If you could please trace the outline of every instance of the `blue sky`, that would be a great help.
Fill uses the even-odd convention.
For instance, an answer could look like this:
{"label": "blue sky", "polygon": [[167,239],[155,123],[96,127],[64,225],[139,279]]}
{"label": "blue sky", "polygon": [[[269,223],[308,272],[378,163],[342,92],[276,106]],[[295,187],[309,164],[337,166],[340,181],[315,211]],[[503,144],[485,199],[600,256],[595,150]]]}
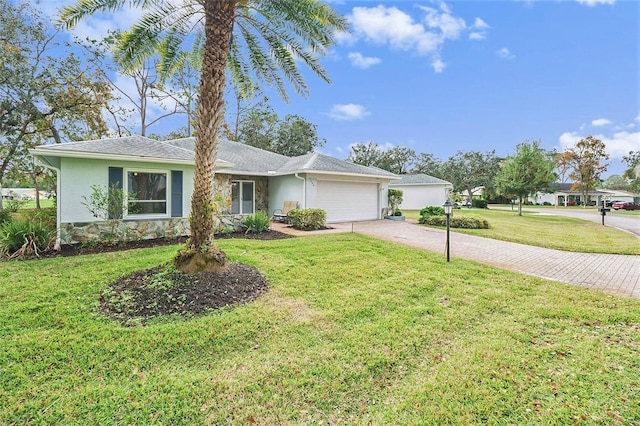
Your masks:
{"label": "blue sky", "polygon": [[[345,159],[353,143],[373,141],[383,146],[401,145],[445,159],[460,150],[495,150],[501,157],[511,154],[518,143],[528,140],[540,140],[544,148],[562,149],[591,134],[604,141],[612,158],[608,175],[625,170],[619,159],[630,150],[640,150],[640,2],[615,0],[511,1],[334,1],[331,5],[348,18],[353,32],[338,37],[338,43],[322,60],[333,82],[330,86],[305,71],[311,94],[306,99],[293,94],[287,105],[269,90],[265,91],[279,115],[298,114],[317,125],[319,135],[328,141],[322,152]],[[129,13],[81,23],[77,31],[97,33],[106,28],[127,25],[137,17]],[[68,2],[53,0],[42,6],[50,9]]]}

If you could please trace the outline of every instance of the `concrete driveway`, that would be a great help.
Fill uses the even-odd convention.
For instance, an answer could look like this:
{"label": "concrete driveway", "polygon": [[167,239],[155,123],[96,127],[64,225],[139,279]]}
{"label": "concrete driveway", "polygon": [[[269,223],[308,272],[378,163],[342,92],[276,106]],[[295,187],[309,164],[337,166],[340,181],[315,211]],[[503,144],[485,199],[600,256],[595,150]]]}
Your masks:
{"label": "concrete driveway", "polygon": [[[494,266],[552,280],[634,297],[640,297],[640,256],[566,252],[485,238],[452,232],[450,238],[451,257],[467,259]],[[377,220],[373,221],[332,224],[333,229],[313,232],[296,231],[281,224],[273,224],[272,229],[295,235],[311,235],[317,233],[354,232],[420,249],[445,254],[446,231],[426,227],[406,221]]]}

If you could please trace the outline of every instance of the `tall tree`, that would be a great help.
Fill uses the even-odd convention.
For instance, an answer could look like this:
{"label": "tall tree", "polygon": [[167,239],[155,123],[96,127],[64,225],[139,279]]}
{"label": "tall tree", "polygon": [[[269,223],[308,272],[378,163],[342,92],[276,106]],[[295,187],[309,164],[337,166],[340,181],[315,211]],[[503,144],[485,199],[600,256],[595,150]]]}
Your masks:
{"label": "tall tree", "polygon": [[472,198],[472,190],[477,187],[483,186],[488,191],[492,189],[494,184],[494,179],[499,169],[500,159],[495,155],[495,151],[489,151],[485,153],[474,151],[458,151],[454,156],[450,157],[442,165],[442,178],[452,183],[455,191],[460,192],[466,191],[470,201]]}
{"label": "tall tree", "polygon": [[317,134],[317,125],[311,123],[299,116],[294,114],[290,114],[285,117],[284,121],[279,122],[276,138],[271,145],[271,151],[290,157],[304,155],[324,146],[327,140],[320,139]]}
{"label": "tall tree", "polygon": [[110,90],[91,67],[73,52],[73,48],[65,44],[58,33],[45,18],[27,2],[14,2],[7,0],[0,0],[0,13],[2,17],[0,28],[0,184],[6,172],[19,164],[27,164],[20,158],[28,155],[28,148],[38,141],[52,141],[57,143],[100,136],[108,130],[102,116],[102,108],[110,98]]}
{"label": "tall tree", "polygon": [[630,183],[629,190],[636,193],[640,192],[640,150],[636,151],[630,151],[628,155],[623,157],[623,161],[627,164],[627,168],[623,174],[623,178],[629,179]]}
{"label": "tall tree", "polygon": [[502,161],[501,167],[495,178],[495,185],[499,194],[506,196],[517,196],[519,201],[518,206],[518,215],[522,216],[522,202],[529,196],[541,191],[548,191],[551,186],[557,177],[554,172],[555,164],[552,158],[553,154],[551,154],[542,149],[538,141],[530,143],[526,142],[517,145],[515,154]]}
{"label": "tall tree", "polygon": [[[306,94],[307,88],[297,63],[304,63],[316,74],[325,80],[330,81],[318,59],[333,43],[335,31],[347,31],[347,21],[328,6],[316,0],[184,0],[179,3],[163,0],[150,1],[130,0],[77,0],[75,4],[63,10],[61,19],[70,28],[82,18],[100,12],[113,12],[125,5],[140,6],[145,12],[142,18],[125,36],[118,50],[124,63],[135,67],[157,52],[161,55],[160,70],[168,73],[175,68],[178,56],[175,52],[193,50],[181,48],[186,44],[199,40],[203,41],[203,54],[199,90],[196,109],[196,131],[194,189],[191,204],[191,237],[188,244],[177,256],[176,263],[179,269],[188,272],[219,269],[225,266],[226,256],[214,243],[215,222],[214,213],[214,169],[219,142],[218,138],[224,121],[224,90],[227,68],[232,79],[241,87],[256,78],[267,83],[274,84],[281,95],[287,100],[284,76],[298,93]],[[189,37],[194,22],[204,23],[202,37]]]}
{"label": "tall tree", "polygon": [[384,151],[378,167],[396,174],[407,174],[413,167],[417,158],[415,151],[409,148],[402,146],[395,146],[385,151]]}
{"label": "tall tree", "polygon": [[245,114],[241,117],[235,141],[266,150],[271,150],[272,141],[277,138],[278,117],[274,110],[268,106],[263,109],[254,109]]}
{"label": "tall tree", "polygon": [[591,136],[580,140],[572,147],[566,150],[570,159],[571,170],[570,177],[574,182],[573,189],[580,189],[582,196],[582,203],[584,208],[589,203],[588,195],[591,190],[595,189],[600,182],[601,175],[607,170],[608,164],[602,161],[609,159],[609,154],[607,154],[605,144],[600,140]]}
{"label": "tall tree", "polygon": [[383,154],[382,149],[374,142],[371,141],[367,143],[360,142],[351,146],[351,151],[347,157],[347,161],[366,166],[372,166],[379,167]]}
{"label": "tall tree", "polygon": [[430,153],[420,153],[417,158],[412,173],[420,173],[442,178],[442,161]]}

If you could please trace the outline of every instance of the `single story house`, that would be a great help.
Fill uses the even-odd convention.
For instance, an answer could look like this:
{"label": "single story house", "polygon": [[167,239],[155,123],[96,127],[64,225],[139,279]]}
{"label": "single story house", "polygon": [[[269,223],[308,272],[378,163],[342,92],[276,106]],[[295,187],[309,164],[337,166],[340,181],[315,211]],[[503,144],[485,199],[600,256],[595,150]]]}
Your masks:
{"label": "single story house", "polygon": [[[1,188],[0,192],[3,199],[25,201],[32,200],[36,200],[36,190],[33,188]],[[47,194],[42,191],[38,191],[40,198],[46,198]]]}
{"label": "single story house", "polygon": [[403,191],[403,200],[399,209],[412,210],[420,210],[428,206],[442,206],[449,197],[453,189],[453,185],[451,183],[441,179],[424,174],[409,174],[405,175],[401,175],[401,179],[389,182],[389,189],[397,189]]}
{"label": "single story house", "polygon": [[[111,229],[114,221],[94,216],[85,205],[96,187],[107,188],[114,185],[124,193],[124,208],[117,225],[119,234],[138,239],[188,235],[191,197],[193,190],[195,138],[159,141],[139,136],[127,137],[38,146],[30,151],[40,163],[56,172],[57,178],[59,244],[80,242],[95,238]],[[312,153],[297,157],[288,157],[235,142],[221,141],[215,166],[215,185],[217,216],[217,232],[227,232],[239,229],[243,217],[258,211],[272,214],[274,210],[282,208],[284,201],[297,201],[299,208],[320,208],[326,210],[328,223],[380,219],[388,203],[387,193],[389,182],[398,179],[396,175],[380,169],[362,166],[317,153]]]}
{"label": "single story house", "polygon": [[[580,187],[574,188],[574,183],[556,183],[553,185],[554,193],[538,193],[533,197],[529,197],[530,202],[541,204],[546,203],[556,206],[566,206],[583,205],[584,201],[582,191]],[[638,194],[634,194],[624,191],[601,189],[595,189],[588,192],[589,202],[592,206],[594,204],[600,206],[604,200],[608,202],[615,201],[624,201],[635,202],[640,199]]]}

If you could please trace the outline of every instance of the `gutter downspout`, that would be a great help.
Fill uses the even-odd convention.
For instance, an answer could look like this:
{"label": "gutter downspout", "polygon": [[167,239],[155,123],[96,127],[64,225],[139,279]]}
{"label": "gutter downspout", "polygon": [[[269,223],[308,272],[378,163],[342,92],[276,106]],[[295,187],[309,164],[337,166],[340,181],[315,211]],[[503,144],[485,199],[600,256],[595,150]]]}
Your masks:
{"label": "gutter downspout", "polygon": [[61,211],[59,203],[60,199],[60,193],[61,185],[60,180],[61,170],[58,168],[42,161],[37,157],[35,157],[38,162],[43,166],[56,172],[56,219],[57,223],[56,230],[56,240],[54,246],[54,251],[61,251]]}
{"label": "gutter downspout", "polygon": [[294,175],[297,179],[299,179],[303,181],[303,195],[301,208],[306,208],[306,178],[302,177],[299,176],[297,171]]}

